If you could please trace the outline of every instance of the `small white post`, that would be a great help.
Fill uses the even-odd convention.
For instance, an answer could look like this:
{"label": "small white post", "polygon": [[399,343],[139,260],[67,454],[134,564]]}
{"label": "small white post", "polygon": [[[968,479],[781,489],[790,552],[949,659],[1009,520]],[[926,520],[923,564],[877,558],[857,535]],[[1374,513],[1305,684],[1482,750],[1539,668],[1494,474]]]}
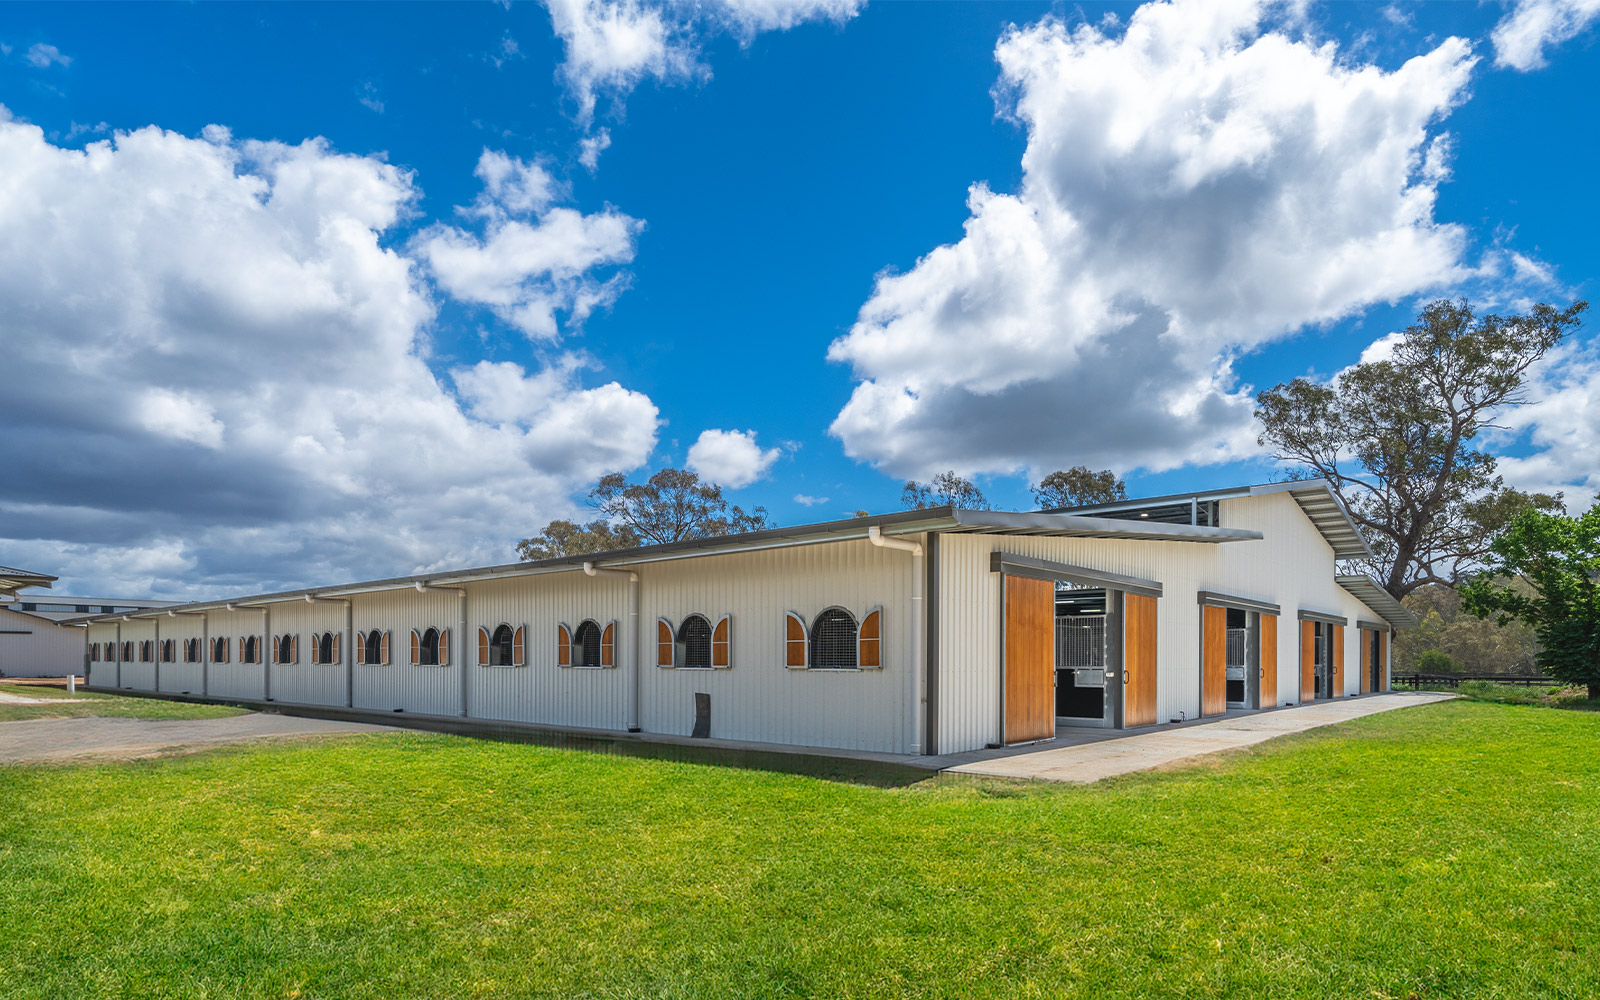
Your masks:
{"label": "small white post", "polygon": [[75,695],[76,689],[76,680],[75,673],[69,672],[67,679],[68,679],[68,689],[69,695]]}

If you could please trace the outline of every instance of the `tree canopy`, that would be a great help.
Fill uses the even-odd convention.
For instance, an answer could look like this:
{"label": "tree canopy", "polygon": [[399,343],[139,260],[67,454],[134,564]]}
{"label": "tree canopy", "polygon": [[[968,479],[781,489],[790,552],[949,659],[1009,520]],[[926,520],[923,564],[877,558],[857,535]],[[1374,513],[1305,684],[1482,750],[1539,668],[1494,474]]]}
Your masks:
{"label": "tree canopy", "polygon": [[1110,470],[1095,472],[1080,464],[1064,470],[1057,470],[1043,477],[1032,491],[1037,505],[1042,509],[1085,506],[1127,500],[1126,484]]}
{"label": "tree canopy", "polygon": [[1559,510],[1559,495],[1526,494],[1506,486],[1496,471],[1495,458],[1471,443],[1504,409],[1524,402],[1527,370],[1579,323],[1586,301],[1559,310],[1542,302],[1521,316],[1477,315],[1465,301],[1438,300],[1425,307],[1416,321],[1401,333],[1387,358],[1359,363],[1325,384],[1301,377],[1263,391],[1257,397],[1262,443],[1272,447],[1277,460],[1299,463],[1306,473],[1327,478],[1366,536],[1377,557],[1367,567],[1397,599],[1428,583],[1456,584],[1488,553],[1488,540],[1523,509]]}
{"label": "tree canopy", "polygon": [[908,510],[947,506],[963,509],[989,509],[989,502],[979,487],[973,481],[957,475],[953,470],[937,474],[927,484],[912,480],[906,482],[901,495],[902,507]]}
{"label": "tree canopy", "polygon": [[587,498],[599,517],[583,525],[561,520],[549,522],[539,534],[517,543],[519,557],[526,560],[557,557],[761,530],[773,526],[764,507],[757,506],[748,511],[727,502],[719,485],[702,481],[696,472],[664,468],[643,482],[631,483],[621,472],[603,476]]}
{"label": "tree canopy", "polygon": [[1494,616],[1499,625],[1518,620],[1532,627],[1541,647],[1535,657],[1540,667],[1550,676],[1567,683],[1586,685],[1590,699],[1600,699],[1600,505],[1599,501],[1582,516],[1569,517],[1533,509],[1523,510],[1491,544],[1484,571],[1462,587],[1463,607],[1480,618]]}

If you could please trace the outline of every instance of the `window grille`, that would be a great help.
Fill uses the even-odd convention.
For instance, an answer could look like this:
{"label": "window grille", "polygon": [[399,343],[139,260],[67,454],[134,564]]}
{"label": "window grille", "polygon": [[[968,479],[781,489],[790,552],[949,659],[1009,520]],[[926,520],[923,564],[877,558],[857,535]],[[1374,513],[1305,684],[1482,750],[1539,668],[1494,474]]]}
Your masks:
{"label": "window grille", "polygon": [[514,633],[508,625],[503,624],[496,628],[491,640],[490,657],[490,666],[513,666]]}
{"label": "window grille", "polygon": [[1228,629],[1226,633],[1226,667],[1232,667],[1243,668],[1246,664],[1246,639],[1247,631],[1243,629]]}
{"label": "window grille", "polygon": [[574,635],[573,644],[574,665],[592,667],[601,666],[601,632],[598,625],[593,620],[586,620],[579,625]]}
{"label": "window grille", "polygon": [[829,608],[818,615],[811,630],[810,641],[810,667],[816,669],[853,669],[857,667],[857,623],[850,613],[840,608]]}
{"label": "window grille", "polygon": [[677,632],[677,648],[678,666],[689,668],[708,668],[712,667],[711,644],[712,629],[707,619],[699,614],[691,614],[683,622]]}
{"label": "window grille", "polygon": [[1056,619],[1056,664],[1058,669],[1101,668],[1105,667],[1105,616],[1079,618],[1063,616]]}
{"label": "window grille", "polygon": [[333,633],[325,632],[317,638],[316,662],[320,664],[330,664],[334,663],[333,646]]}

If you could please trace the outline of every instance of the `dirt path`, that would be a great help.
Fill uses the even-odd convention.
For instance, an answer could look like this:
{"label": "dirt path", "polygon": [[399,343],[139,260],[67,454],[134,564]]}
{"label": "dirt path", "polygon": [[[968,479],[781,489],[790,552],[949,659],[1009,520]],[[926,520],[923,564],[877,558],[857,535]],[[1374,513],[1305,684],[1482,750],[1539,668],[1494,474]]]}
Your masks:
{"label": "dirt path", "polygon": [[251,740],[397,731],[394,727],[266,714],[248,714],[225,718],[200,720],[155,720],[99,717],[44,719],[0,723],[0,764],[48,763],[83,759],[131,759]]}

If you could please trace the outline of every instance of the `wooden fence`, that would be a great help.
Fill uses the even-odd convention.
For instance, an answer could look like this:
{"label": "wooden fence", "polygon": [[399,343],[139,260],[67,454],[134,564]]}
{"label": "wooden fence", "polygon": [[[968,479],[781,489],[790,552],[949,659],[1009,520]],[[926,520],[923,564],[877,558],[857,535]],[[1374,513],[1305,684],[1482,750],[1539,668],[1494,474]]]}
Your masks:
{"label": "wooden fence", "polygon": [[1395,688],[1408,688],[1412,690],[1421,690],[1425,688],[1456,688],[1463,681],[1480,681],[1500,684],[1526,686],[1558,686],[1560,682],[1548,677],[1533,675],[1448,674],[1409,673],[1393,675],[1392,681]]}

